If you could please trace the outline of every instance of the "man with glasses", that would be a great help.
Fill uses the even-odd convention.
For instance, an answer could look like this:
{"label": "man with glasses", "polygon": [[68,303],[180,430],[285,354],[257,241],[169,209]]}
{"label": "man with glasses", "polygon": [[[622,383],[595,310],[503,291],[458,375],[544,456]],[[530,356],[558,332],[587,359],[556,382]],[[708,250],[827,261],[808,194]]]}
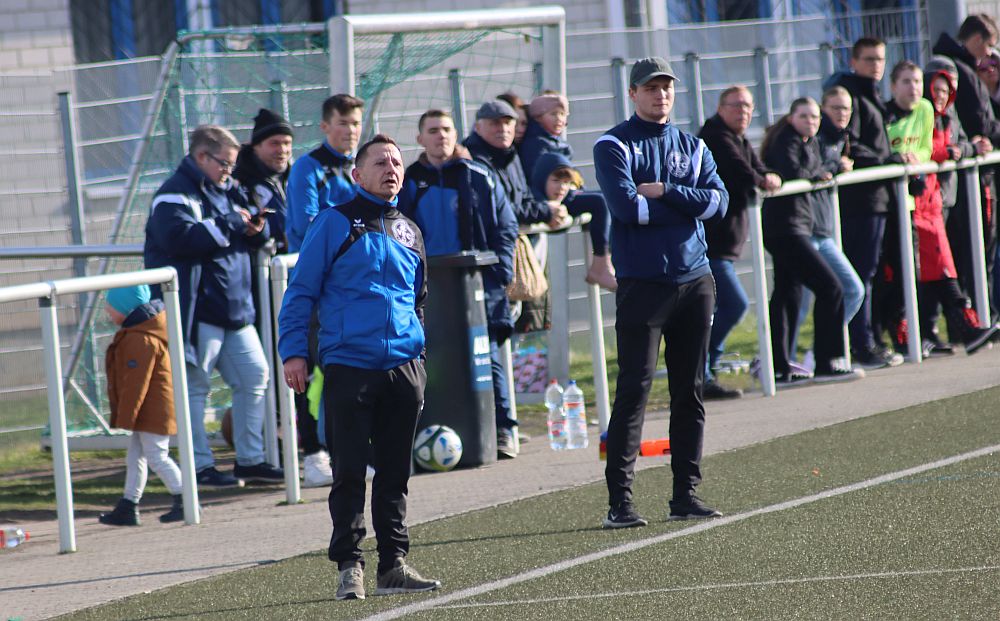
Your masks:
{"label": "man with glasses", "polygon": [[734,262],[739,259],[748,236],[748,221],[747,208],[757,189],[769,191],[779,188],[782,181],[779,175],[767,169],[744,134],[752,121],[754,105],[753,96],[745,86],[737,85],[725,89],[720,95],[717,114],[706,121],[699,134],[712,153],[718,168],[718,173],[730,194],[729,208],[721,221],[705,227],[709,262],[716,285],[716,303],[709,344],[705,383],[703,388],[704,400],[741,398],[742,390],[727,388],[718,383],[712,371],[723,354],[725,341],[732,328],[741,321],[749,305],[748,297],[742,287],[734,269]]}
{"label": "man with glasses", "polygon": [[[872,322],[872,289],[876,274],[891,201],[891,181],[878,181],[845,186],[839,188],[843,249],[864,285],[865,298],[861,308],[849,323],[850,341],[853,360],[863,367],[870,369],[900,365],[903,357],[876,340]],[[884,42],[871,36],[858,39],[852,48],[851,71],[837,74],[827,81],[824,87],[842,86],[851,94],[853,112],[847,127],[847,141],[855,169],[879,166],[902,161],[900,156],[891,152],[884,122],[885,105],[880,96],[878,85],[884,74],[886,60]]]}
{"label": "man with glasses", "polygon": [[[263,440],[264,398],[269,372],[261,343],[254,327],[255,313],[251,293],[252,276],[250,254],[268,240],[269,230],[265,214],[250,208],[245,194],[231,179],[240,145],[229,131],[216,125],[202,125],[191,133],[189,152],[176,171],[155,193],[146,227],[144,258],[146,268],[172,266],[178,271],[179,288],[197,481],[202,486],[229,487],[242,485],[241,479],[268,482],[282,482],[283,472],[265,462]],[[237,460],[232,475],[217,470],[204,427],[204,416],[211,375],[216,368],[232,390],[234,442]],[[153,297],[162,297],[159,285],[152,287]]]}

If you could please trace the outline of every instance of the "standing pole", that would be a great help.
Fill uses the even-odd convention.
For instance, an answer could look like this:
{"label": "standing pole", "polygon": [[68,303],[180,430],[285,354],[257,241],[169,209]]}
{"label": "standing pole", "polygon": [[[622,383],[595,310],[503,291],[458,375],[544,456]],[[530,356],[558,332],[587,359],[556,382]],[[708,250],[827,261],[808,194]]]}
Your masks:
{"label": "standing pole", "polygon": [[182,495],[184,507],[184,520],[187,525],[195,525],[200,523],[200,509],[195,469],[188,390],[179,297],[179,285],[176,274],[172,280],[161,285],[167,316],[168,346],[171,364],[173,391],[177,429],[178,455],[182,476]]}
{"label": "standing pole", "polygon": [[920,363],[922,359],[921,339],[917,303],[916,281],[913,250],[913,243],[911,217],[907,199],[908,195],[908,174],[896,180],[897,210],[902,277],[902,283],[905,305],[905,315],[907,323],[907,345],[909,362]]}
{"label": "standing pole", "polygon": [[[294,395],[292,390],[284,381],[284,372],[277,374],[279,384],[276,388],[282,432],[282,451],[286,491],[286,502],[290,505],[298,504],[301,500],[299,475],[297,428],[295,416],[291,415],[294,407]],[[278,319],[283,298],[287,288],[288,276],[288,265],[284,262],[288,255],[275,257],[271,262],[271,299],[276,301],[276,312],[272,313],[274,334],[279,334]],[[279,364],[281,360],[275,359],[275,365]]]}
{"label": "standing pole", "polygon": [[552,303],[552,316],[548,353],[549,375],[558,379],[563,386],[569,380],[569,328],[569,289],[568,280],[569,276],[568,257],[568,230],[557,234],[547,233],[548,250],[547,265],[550,278],[550,295]]}
{"label": "standing pole", "polygon": [[264,443],[266,461],[276,467],[280,467],[276,397],[276,383],[282,376],[277,370],[273,333],[272,302],[270,295],[270,272],[271,246],[269,245],[257,251],[256,260],[256,280],[259,299],[258,312],[258,328],[269,371],[269,379],[265,394]]}
{"label": "standing pole", "polygon": [[981,196],[979,168],[978,164],[961,172],[966,175],[967,204],[969,211],[969,229],[974,289],[974,302],[981,326],[989,326],[991,322],[989,296],[988,277],[986,265],[985,248],[981,203]]}
{"label": "standing pole", "polygon": [[[830,190],[832,199],[833,231],[833,239],[838,249],[843,253],[842,230],[842,226],[839,203],[839,193],[836,181],[834,187]],[[844,352],[844,357],[847,368],[851,368],[852,364],[850,343],[849,336],[849,322],[850,318],[845,317],[843,328]]]}
{"label": "standing pole", "polygon": [[754,50],[755,65],[757,75],[758,93],[762,106],[761,114],[763,120],[767,125],[771,125],[773,121],[773,99],[771,85],[769,54],[765,48],[759,47]]}
{"label": "standing pole", "polygon": [[468,126],[466,116],[467,105],[463,79],[458,69],[451,69],[449,72],[449,80],[451,91],[453,118],[455,124],[456,134],[459,139],[467,135],[467,128]]}
{"label": "standing pole", "polygon": [[611,64],[612,83],[613,89],[615,121],[617,123],[625,122],[629,117],[628,80],[627,76],[626,63],[622,58],[617,57],[612,59]]}
{"label": "standing pole", "polygon": [[760,365],[759,378],[764,396],[775,396],[776,390],[774,373],[773,354],[771,343],[771,329],[769,321],[769,302],[767,286],[764,249],[762,241],[762,226],[760,196],[755,193],[748,206],[750,242],[752,254],[753,289],[756,308],[758,331],[758,344]]}
{"label": "standing pole", "polygon": [[[516,401],[516,387],[514,379],[512,347],[510,338],[508,338],[500,348],[500,357],[504,372],[504,381],[507,386],[510,404],[509,411],[509,416],[513,421],[518,421]],[[513,434],[514,446],[515,453],[519,453],[520,449],[520,440],[518,426],[515,425],[512,430]]]}
{"label": "standing pole", "polygon": [[[598,417],[600,433],[606,433],[610,419],[610,400],[607,373],[606,351],[603,327],[603,315],[600,296],[600,287],[596,284],[587,284],[589,318],[590,324],[592,365],[594,377],[594,396]],[[585,231],[583,236],[584,256],[589,257],[593,260],[591,239]]]}
{"label": "standing pole", "polygon": [[689,68],[690,84],[688,90],[695,113],[696,127],[700,128],[705,123],[706,117],[704,102],[702,96],[702,85],[699,56],[695,52],[690,52],[685,55],[685,60]]}

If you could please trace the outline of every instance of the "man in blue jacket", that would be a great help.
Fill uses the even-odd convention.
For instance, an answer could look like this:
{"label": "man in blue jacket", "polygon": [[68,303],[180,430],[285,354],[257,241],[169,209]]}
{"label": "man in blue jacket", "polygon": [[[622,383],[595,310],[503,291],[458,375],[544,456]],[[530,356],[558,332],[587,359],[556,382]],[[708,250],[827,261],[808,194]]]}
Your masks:
{"label": "man in blue jacket", "polygon": [[611,210],[613,257],[618,278],[616,327],[619,369],[616,397],[607,434],[606,476],[610,508],[603,524],[606,529],[647,525],[634,508],[631,491],[645,411],[661,338],[665,339],[665,355],[671,399],[669,432],[672,452],[673,491],[669,520],[680,520],[721,516],[693,494],[701,479],[700,465],[704,425],[702,390],[715,295],[703,223],[724,218],[729,198],[710,151],[702,140],[681,131],[668,121],[674,104],[675,75],[666,59],[655,57],[638,60],[631,69],[629,95],[636,107],[634,116],[600,136],[593,149],[598,181]]}
{"label": "man in blue jacket", "polygon": [[403,561],[410,547],[405,518],[412,445],[425,387],[423,306],[426,295],[424,242],[418,227],[396,209],[404,174],[400,150],[392,139],[380,134],[359,149],[352,177],[359,187],[355,197],[347,203],[323,210],[309,227],[279,315],[279,348],[287,384],[300,394],[306,387],[309,325],[315,308],[320,316],[319,355],[324,366],[324,411],[327,440],[334,462],[329,505],[334,528],[327,556],[339,565],[340,581],[336,599],[364,599],[362,542],[366,534],[364,514],[367,464],[372,453],[375,470],[372,492],[372,513],[379,557],[376,595],[435,590],[441,583],[423,578]]}
{"label": "man in blue jacket", "polygon": [[320,128],[326,138],[320,146],[297,160],[292,166],[288,182],[288,212],[285,232],[288,239],[288,252],[299,252],[308,226],[322,209],[344,203],[353,198],[355,189],[351,174],[353,163],[353,154],[360,140],[363,104],[362,100],[347,94],[338,94],[330,97],[323,102]]}
{"label": "man in blue jacket", "polygon": [[514,330],[506,289],[513,277],[513,256],[518,233],[517,220],[500,185],[485,167],[472,161],[469,152],[457,143],[457,135],[451,115],[441,110],[428,110],[419,119],[417,142],[426,149],[406,171],[403,189],[399,196],[401,212],[414,220],[420,226],[428,256],[448,255],[471,249],[494,251],[500,262],[484,268],[482,272],[488,327],[491,343],[491,362],[497,433],[497,448],[500,457],[512,458],[517,456],[512,434],[517,422],[510,417],[510,399],[505,374],[500,358],[500,348]]}
{"label": "man in blue jacket", "polygon": [[[269,231],[265,214],[249,210],[246,194],[230,180],[240,145],[229,131],[217,125],[198,126],[191,135],[189,152],[176,171],[155,193],[146,227],[144,258],[146,268],[173,266],[178,272],[196,471],[199,485],[223,487],[239,485],[241,479],[275,482],[283,480],[282,471],[265,463],[263,441],[264,397],[269,371],[260,340],[254,326],[255,314],[251,292],[252,279],[250,254],[267,240]],[[216,368],[232,389],[234,438],[236,461],[232,476],[218,471],[206,436],[203,420],[211,373]],[[153,297],[163,298],[159,286],[153,287]]]}

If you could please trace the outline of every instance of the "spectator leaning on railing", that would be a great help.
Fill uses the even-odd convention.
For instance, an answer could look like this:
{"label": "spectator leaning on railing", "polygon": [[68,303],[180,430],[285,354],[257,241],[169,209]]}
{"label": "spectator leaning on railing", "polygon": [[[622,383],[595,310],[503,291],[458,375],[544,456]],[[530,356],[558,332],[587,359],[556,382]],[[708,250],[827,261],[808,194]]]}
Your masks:
{"label": "spectator leaning on railing", "polygon": [[745,86],[728,87],[720,95],[717,114],[707,120],[698,134],[712,153],[718,167],[718,173],[729,193],[729,206],[725,216],[721,221],[707,225],[705,230],[709,262],[716,286],[716,302],[709,344],[704,389],[704,399],[725,399],[742,397],[742,390],[724,387],[716,381],[713,370],[724,352],[725,341],[729,333],[741,320],[748,308],[749,301],[734,268],[734,262],[739,260],[748,237],[749,225],[747,210],[748,204],[759,189],[767,191],[777,189],[781,184],[781,178],[762,163],[744,134],[751,123],[754,106],[753,96]]}

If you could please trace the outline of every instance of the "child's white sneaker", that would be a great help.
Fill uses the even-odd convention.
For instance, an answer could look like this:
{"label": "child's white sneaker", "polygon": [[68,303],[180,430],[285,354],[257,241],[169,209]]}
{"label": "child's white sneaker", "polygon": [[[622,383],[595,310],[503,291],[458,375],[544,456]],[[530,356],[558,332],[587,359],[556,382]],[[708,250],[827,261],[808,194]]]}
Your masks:
{"label": "child's white sneaker", "polygon": [[303,487],[324,487],[332,484],[333,478],[329,454],[322,450],[316,453],[304,457],[304,463]]}

